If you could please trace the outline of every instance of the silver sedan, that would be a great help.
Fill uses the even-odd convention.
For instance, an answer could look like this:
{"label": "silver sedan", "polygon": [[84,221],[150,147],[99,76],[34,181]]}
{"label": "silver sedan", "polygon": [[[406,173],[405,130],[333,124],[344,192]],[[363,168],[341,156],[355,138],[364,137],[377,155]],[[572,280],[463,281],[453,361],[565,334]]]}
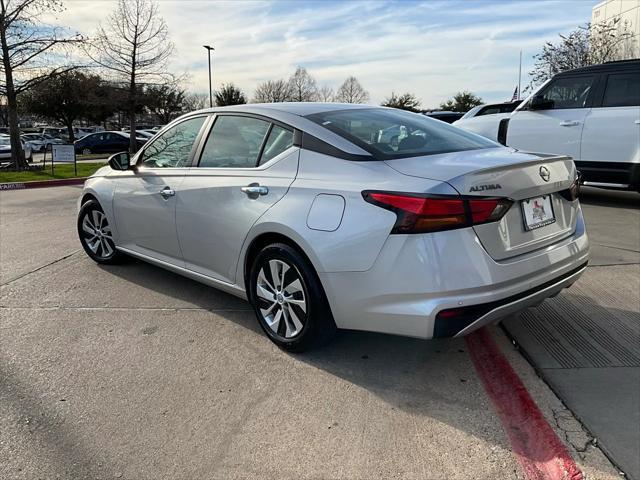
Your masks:
{"label": "silver sedan", "polygon": [[[119,154],[87,181],[79,201],[78,232],[86,253],[98,263],[113,264],[129,254],[248,300],[268,338],[284,349],[299,351],[329,339],[339,327],[426,338],[460,336],[546,299],[572,284],[584,272],[588,258],[588,242],[578,196],[578,177],[573,161],[568,157],[519,152],[425,116],[388,108],[320,103],[284,103],[234,106],[194,112],[173,121],[135,155]],[[403,131],[402,138],[392,141],[388,131]]]}

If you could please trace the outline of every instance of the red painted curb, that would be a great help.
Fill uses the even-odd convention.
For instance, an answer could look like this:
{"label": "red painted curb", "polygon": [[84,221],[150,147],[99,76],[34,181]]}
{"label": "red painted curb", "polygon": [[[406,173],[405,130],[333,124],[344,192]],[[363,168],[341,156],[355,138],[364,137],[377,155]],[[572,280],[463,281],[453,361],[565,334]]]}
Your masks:
{"label": "red painted curb", "polygon": [[24,182],[0,183],[0,191],[11,190],[18,190],[36,188],[41,188],[62,186],[75,185],[82,185],[88,177],[82,177],[80,178],[76,178],[53,180],[32,181]]}
{"label": "red painted curb", "polygon": [[480,329],[465,338],[475,367],[498,414],[527,480],[583,480],[583,474],[530,395],[523,383],[493,340],[486,329]]}

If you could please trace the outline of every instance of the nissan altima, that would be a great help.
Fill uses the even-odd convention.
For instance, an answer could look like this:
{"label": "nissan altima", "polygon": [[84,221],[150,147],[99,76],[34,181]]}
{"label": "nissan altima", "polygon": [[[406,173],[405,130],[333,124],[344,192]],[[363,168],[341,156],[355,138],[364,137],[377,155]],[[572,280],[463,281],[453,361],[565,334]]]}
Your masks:
{"label": "nissan altima", "polygon": [[[249,300],[260,325],[270,339],[285,350],[300,351],[329,339],[337,328],[373,331],[423,338],[461,336],[540,302],[574,283],[586,268],[589,247],[579,200],[578,173],[571,158],[518,151],[422,115],[381,107],[315,103],[278,103],[216,108],[187,114],[166,126],[132,158],[127,153],[115,154],[107,165],[86,181],[79,203],[78,230],[83,249],[97,263],[112,264],[130,255]],[[403,132],[394,142],[385,131]]]}

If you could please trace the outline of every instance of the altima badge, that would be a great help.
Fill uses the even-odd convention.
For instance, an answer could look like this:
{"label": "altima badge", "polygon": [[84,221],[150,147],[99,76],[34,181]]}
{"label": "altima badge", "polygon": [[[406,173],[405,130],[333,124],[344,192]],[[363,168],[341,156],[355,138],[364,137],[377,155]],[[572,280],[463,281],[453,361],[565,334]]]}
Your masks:
{"label": "altima badge", "polygon": [[502,188],[500,184],[484,184],[486,185],[481,185],[473,186],[470,188],[470,192],[476,192],[490,190],[500,189]]}
{"label": "altima badge", "polygon": [[541,166],[539,170],[539,174],[542,179],[546,182],[548,182],[550,178],[550,173],[549,169],[545,166]]}

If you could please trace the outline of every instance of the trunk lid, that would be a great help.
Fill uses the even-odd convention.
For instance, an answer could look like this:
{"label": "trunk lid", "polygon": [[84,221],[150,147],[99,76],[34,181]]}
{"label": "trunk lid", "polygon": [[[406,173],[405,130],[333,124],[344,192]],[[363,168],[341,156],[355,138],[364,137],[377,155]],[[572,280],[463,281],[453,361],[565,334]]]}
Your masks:
{"label": "trunk lid", "polygon": [[[462,195],[468,197],[499,197],[513,200],[512,206],[500,221],[472,226],[485,250],[496,260],[501,260],[542,248],[572,234],[575,229],[578,212],[578,202],[566,199],[558,193],[569,189],[576,177],[575,165],[569,157],[534,153],[519,152],[509,148],[492,148],[480,150],[467,151],[438,155],[389,160],[385,162],[392,168],[405,175],[443,181],[449,184]],[[544,196],[550,202],[555,222],[535,229],[527,229],[521,201]]]}

